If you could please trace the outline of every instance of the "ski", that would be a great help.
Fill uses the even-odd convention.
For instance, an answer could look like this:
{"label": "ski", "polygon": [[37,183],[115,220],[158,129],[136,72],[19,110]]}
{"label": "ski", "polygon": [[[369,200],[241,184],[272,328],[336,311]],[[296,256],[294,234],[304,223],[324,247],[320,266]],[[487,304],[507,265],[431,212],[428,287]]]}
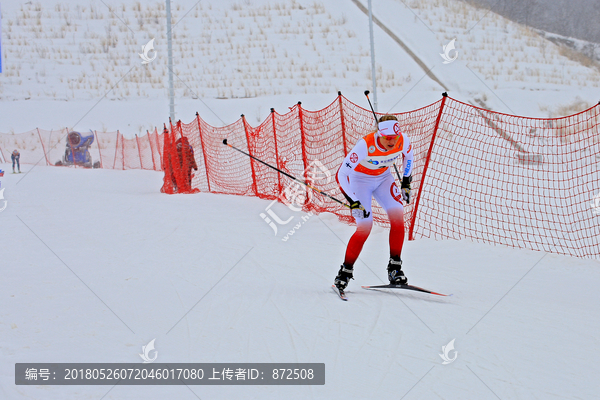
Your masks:
{"label": "ski", "polygon": [[332,288],[334,292],[338,295],[341,300],[346,301],[348,300],[343,290],[339,290],[335,285],[332,285]]}
{"label": "ski", "polygon": [[400,289],[411,290],[431,294],[441,296],[452,296],[450,295],[435,292],[419,287],[411,285],[393,284],[388,284],[386,285],[360,286],[364,289]]}

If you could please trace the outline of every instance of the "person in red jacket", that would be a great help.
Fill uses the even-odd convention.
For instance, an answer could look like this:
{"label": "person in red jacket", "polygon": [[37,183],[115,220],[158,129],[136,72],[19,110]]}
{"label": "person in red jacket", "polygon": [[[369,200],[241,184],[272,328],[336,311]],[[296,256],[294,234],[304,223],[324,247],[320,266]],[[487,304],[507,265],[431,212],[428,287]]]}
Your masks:
{"label": "person in red jacket", "polygon": [[[370,133],[359,140],[343,161],[337,173],[336,178],[341,189],[349,204],[357,225],[357,230],[350,239],[346,251],[344,261],[333,283],[342,292],[347,287],[349,280],[353,278],[354,265],[372,228],[373,218],[371,211],[372,196],[388,214],[391,226],[389,239],[390,256],[387,268],[389,281],[393,284],[407,284],[407,279],[402,270],[401,254],[404,238],[404,202],[409,203],[412,176],[413,154],[410,139],[402,133],[396,117],[392,115],[385,115],[378,120],[378,130]],[[397,186],[390,169],[399,157],[403,157],[403,177],[400,190]]]}
{"label": "person in red jacket", "polygon": [[187,137],[181,137],[176,143],[176,147],[181,169],[185,174],[187,184],[189,188],[191,188],[192,172],[192,168],[197,172],[198,168],[195,160],[193,147],[189,143]]}

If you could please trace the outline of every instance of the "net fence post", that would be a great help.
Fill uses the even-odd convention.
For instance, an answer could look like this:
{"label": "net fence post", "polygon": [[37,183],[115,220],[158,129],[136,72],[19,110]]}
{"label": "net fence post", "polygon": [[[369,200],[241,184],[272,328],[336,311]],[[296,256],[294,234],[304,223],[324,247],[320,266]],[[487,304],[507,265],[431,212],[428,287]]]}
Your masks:
{"label": "net fence post", "polygon": [[348,151],[346,137],[346,128],[345,124],[343,108],[342,95],[341,91],[338,91],[338,98],[340,117],[341,127],[342,133],[342,137],[344,153],[344,157],[346,156]]}
{"label": "net fence post", "polygon": [[[247,124],[244,114],[241,114],[242,123],[244,128],[245,134],[247,141],[248,153],[253,156],[251,149],[251,142]],[[252,175],[252,189],[254,193],[254,195],[258,197],[258,193],[256,179],[256,175],[254,167],[253,159],[251,157],[250,159],[250,163]]]}
{"label": "net fence post", "polygon": [[119,145],[119,135],[117,130],[117,139],[115,145],[115,153],[113,162],[113,166],[112,169],[115,169],[116,167],[116,163]]}
{"label": "net fence post", "polygon": [[[299,125],[301,137],[302,156],[304,168],[303,175],[305,182],[312,185],[312,181],[308,179],[308,173],[307,169],[308,167],[307,163],[306,146],[305,130],[304,128],[303,113],[302,104],[299,100],[297,104],[298,106],[298,111]],[[309,200],[309,194],[308,189],[306,189],[307,195],[305,199],[305,206]]]}
{"label": "net fence post", "polygon": [[156,170],[156,166],[154,154],[154,151],[152,147],[152,142],[150,134],[148,130],[147,131],[147,136],[150,148],[151,158],[152,156],[153,170],[157,171]]}
{"label": "net fence post", "polygon": [[121,143],[122,161],[122,170],[125,170],[125,161],[124,142],[124,138],[122,134],[120,134],[119,130],[117,130],[117,134],[121,137]]}
{"label": "net fence post", "polygon": [[[273,132],[274,141],[275,153],[276,165],[279,170],[280,168],[279,161],[279,157],[277,141],[277,135],[275,119],[275,112],[274,108],[271,108],[271,116]],[[277,175],[278,183],[278,191],[277,189],[278,196],[280,196],[282,191],[281,178],[279,172]]]}
{"label": "net fence post", "polygon": [[415,204],[412,217],[409,228],[409,236],[408,240],[414,240],[414,228],[418,212],[418,208],[421,196],[422,193],[425,187],[424,183],[426,177],[427,171],[431,158],[432,151],[435,141],[436,136],[439,126],[440,121],[443,113],[445,103],[448,97],[447,93],[445,91],[442,95],[442,100],[440,105],[440,109],[437,116],[431,140],[427,154],[416,200],[415,199]]}
{"label": "net fence post", "polygon": [[48,167],[49,163],[47,155],[45,148],[44,143],[42,139],[41,135],[39,131],[39,128],[36,128],[37,132],[38,132],[38,136],[40,140],[41,145],[44,153],[44,157],[46,161],[46,164]]}
{"label": "net fence post", "polygon": [[141,149],[139,141],[139,138],[137,134],[135,134],[136,142],[138,148],[138,152],[140,163],[140,169],[144,169],[142,160]]}
{"label": "net fence post", "polygon": [[209,175],[209,171],[207,161],[207,157],[204,143],[202,134],[201,123],[198,112],[196,112],[197,123],[200,142],[202,149],[203,159],[205,168],[205,172],[207,181],[208,191],[211,192],[210,182]]}
{"label": "net fence post", "polygon": [[98,149],[100,161],[100,168],[103,168],[103,161],[101,152],[101,148],[99,140],[97,135],[97,131],[95,129],[94,131],[94,135],[96,139],[96,143],[98,144]]}

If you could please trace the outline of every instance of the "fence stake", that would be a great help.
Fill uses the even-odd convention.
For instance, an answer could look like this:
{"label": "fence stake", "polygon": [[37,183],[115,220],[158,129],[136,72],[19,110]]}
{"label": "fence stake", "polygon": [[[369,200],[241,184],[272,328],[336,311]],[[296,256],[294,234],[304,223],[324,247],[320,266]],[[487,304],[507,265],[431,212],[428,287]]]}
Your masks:
{"label": "fence stake", "polygon": [[103,168],[103,161],[101,152],[101,148],[100,143],[98,139],[97,132],[95,131],[93,131],[94,135],[96,139],[96,142],[98,146],[99,155],[100,159],[100,167]]}
{"label": "fence stake", "polygon": [[347,155],[348,151],[346,137],[346,130],[344,116],[343,109],[342,96],[341,91],[338,91],[338,100],[339,104],[340,116],[341,125],[342,133],[343,147],[344,157]]}
{"label": "fence stake", "polygon": [[[247,141],[248,152],[251,156],[252,155],[251,146],[252,148],[251,143],[249,135],[245,118],[244,114],[241,115],[242,120],[242,124],[243,124]],[[254,194],[258,197],[258,193],[256,180],[256,176],[253,161],[251,158],[250,163],[252,174],[252,186]]]}
{"label": "fence stake", "polygon": [[46,165],[48,166],[49,164],[48,157],[46,153],[44,144],[39,131],[39,128],[36,128],[40,141],[44,154],[44,156],[46,160]]}
{"label": "fence stake", "polygon": [[153,166],[153,170],[157,171],[156,170],[156,166],[155,162],[154,151],[152,147],[152,141],[148,129],[147,131],[147,135],[149,143],[151,155],[152,157]]}
{"label": "fence stake", "polygon": [[117,134],[121,136],[122,154],[122,169],[125,170],[125,163],[124,146],[124,140],[123,135],[120,134],[119,130],[117,130]]}
{"label": "fence stake", "polygon": [[[271,115],[273,130],[274,139],[275,151],[275,155],[277,168],[281,168],[279,164],[278,146],[277,141],[277,137],[275,119],[275,112],[274,108],[271,108]],[[281,179],[279,174],[277,174],[278,182],[278,187],[277,192],[278,198],[281,194],[282,190]]]}
{"label": "fence stake", "polygon": [[[298,104],[299,121],[301,137],[302,156],[304,168],[303,176],[305,181],[312,186],[312,182],[307,177],[307,167],[306,144],[304,128],[301,101],[299,101]],[[309,193],[307,189],[307,195],[305,199],[305,206],[309,200]]]}
{"label": "fence stake", "polygon": [[409,232],[409,240],[414,240],[414,228],[416,220],[420,198],[423,191],[425,187],[424,184],[426,175],[432,152],[433,147],[441,118],[444,108],[445,103],[448,95],[445,91],[442,95],[443,96],[438,115],[435,124],[430,144],[426,158],[424,167],[414,208],[412,218],[410,223]]}
{"label": "fence stake", "polygon": [[207,181],[208,191],[211,192],[210,182],[209,175],[209,171],[207,162],[207,158],[205,146],[203,139],[202,134],[201,124],[198,111],[197,113],[196,111],[197,122],[199,134],[200,141],[202,149],[204,165],[205,165],[205,173]]}

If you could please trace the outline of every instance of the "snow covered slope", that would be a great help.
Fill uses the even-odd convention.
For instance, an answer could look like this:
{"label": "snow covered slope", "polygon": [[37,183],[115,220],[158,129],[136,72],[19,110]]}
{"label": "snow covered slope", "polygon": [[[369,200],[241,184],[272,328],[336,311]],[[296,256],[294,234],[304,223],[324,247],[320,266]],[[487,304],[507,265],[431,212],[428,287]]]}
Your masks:
{"label": "snow covered slope", "polygon": [[[388,293],[362,290],[359,285],[383,283],[387,258],[387,230],[374,226],[349,287],[349,302],[341,302],[329,288],[341,262],[346,243],[354,229],[338,222],[332,215],[307,216],[275,203],[276,214],[302,224],[286,242],[282,231],[276,234],[260,216],[271,203],[256,198],[207,194],[172,196],[158,194],[162,174],[148,171],[122,171],[37,167],[28,175],[7,174],[2,180],[7,207],[0,215],[2,231],[0,243],[0,399],[28,399],[256,399],[593,399],[600,390],[597,357],[600,303],[600,263],[593,261],[458,241],[420,240],[406,243],[403,260],[410,283],[453,294],[448,299],[408,292]],[[13,365],[18,362],[140,362],[141,347],[156,337],[157,362],[325,362],[327,383],[323,386],[193,386],[15,386]],[[455,338],[456,362],[442,365],[442,348]]]}
{"label": "snow covered slope", "polygon": [[[225,0],[218,1],[173,0],[174,63],[177,118],[189,122],[197,111],[213,126],[234,122],[243,112],[255,126],[264,120],[273,106],[281,114],[300,100],[307,109],[318,109],[330,103],[339,90],[356,103],[364,102],[363,90],[372,89],[368,21],[354,0],[309,1]],[[82,130],[120,131],[130,138],[168,122],[167,50],[164,2],[54,0],[41,2],[15,1],[2,4],[3,72],[0,76],[0,132],[23,132],[37,127],[46,129],[75,128]],[[559,106],[578,104],[577,112],[598,101],[599,71],[570,59],[556,44],[487,10],[477,9],[457,0],[429,0],[423,1],[373,0],[374,14],[404,47],[379,26],[375,26],[379,111],[403,111],[418,108],[438,100],[446,87],[454,97],[513,114],[544,117],[555,113]],[[139,54],[143,46],[155,37],[156,60],[142,66]],[[443,65],[442,48],[455,38],[457,60]],[[427,70],[439,77],[441,85],[426,75]]]}

